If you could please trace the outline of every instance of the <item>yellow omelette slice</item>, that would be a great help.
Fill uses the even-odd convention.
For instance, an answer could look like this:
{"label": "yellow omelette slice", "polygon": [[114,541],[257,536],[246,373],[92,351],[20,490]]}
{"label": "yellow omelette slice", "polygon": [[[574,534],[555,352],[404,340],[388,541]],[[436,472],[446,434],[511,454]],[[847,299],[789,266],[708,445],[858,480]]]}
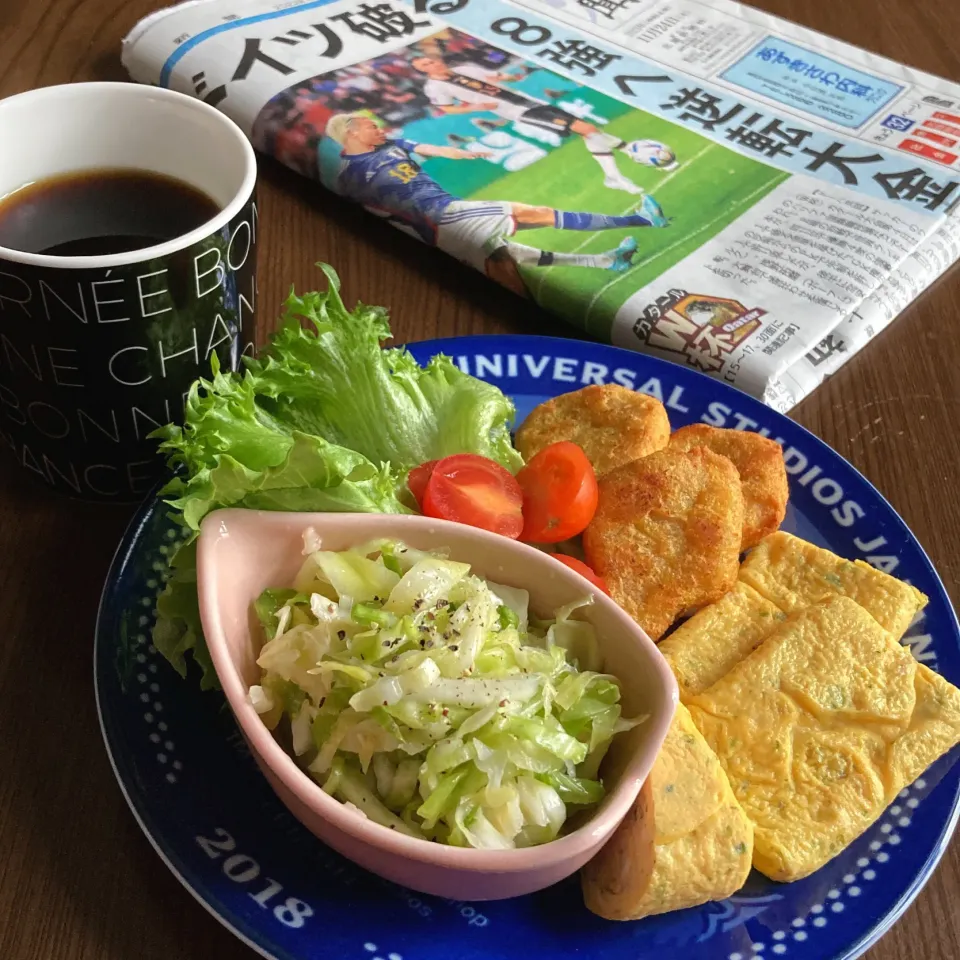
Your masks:
{"label": "yellow omelette slice", "polygon": [[889,774],[891,748],[911,729],[917,701],[915,678],[919,667],[909,651],[896,642],[861,606],[844,596],[833,596],[788,618],[750,655],[713,686],[689,700],[691,716],[725,769],[735,795],[755,827],[754,866],[773,879],[787,881],[807,876],[828,861],[876,820],[889,802],[894,779]]}
{"label": "yellow omelette slice", "polygon": [[739,578],[783,611],[789,613],[837,594],[847,596],[869,612],[883,628],[899,640],[907,629],[917,612],[927,604],[928,598],[917,589],[859,560],[850,561],[782,531],[769,536],[750,552],[740,569]]}
{"label": "yellow omelette slice", "polygon": [[915,680],[916,705],[907,731],[894,742],[889,749],[886,763],[887,801],[891,802],[904,787],[912,783],[933,763],[960,741],[960,690],[923,664],[918,664]]}
{"label": "yellow omelette slice", "polygon": [[732,792],[719,761],[697,729],[685,707],[680,705],[653,769],[635,805],[603,850],[583,870],[582,881],[585,903],[591,911],[608,919],[625,920],[663,913],[725,898],[740,889],[749,874],[753,847],[752,827]]}
{"label": "yellow omelette slice", "polygon": [[717,681],[749,654],[786,618],[785,614],[746,583],[740,582],[719,601],[698,611],[658,645],[659,649],[670,665],[678,681],[681,701],[685,702]]}

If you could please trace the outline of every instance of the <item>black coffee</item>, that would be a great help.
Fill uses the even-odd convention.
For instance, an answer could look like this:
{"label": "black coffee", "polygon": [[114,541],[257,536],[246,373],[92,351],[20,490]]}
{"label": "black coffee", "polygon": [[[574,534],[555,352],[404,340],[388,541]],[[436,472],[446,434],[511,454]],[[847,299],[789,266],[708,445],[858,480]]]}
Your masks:
{"label": "black coffee", "polygon": [[0,246],[25,252],[61,256],[100,256],[140,250],[187,234],[216,216],[221,209],[209,196],[183,181],[151,172],[124,170],[93,170],[45,179],[16,191],[0,202]]}

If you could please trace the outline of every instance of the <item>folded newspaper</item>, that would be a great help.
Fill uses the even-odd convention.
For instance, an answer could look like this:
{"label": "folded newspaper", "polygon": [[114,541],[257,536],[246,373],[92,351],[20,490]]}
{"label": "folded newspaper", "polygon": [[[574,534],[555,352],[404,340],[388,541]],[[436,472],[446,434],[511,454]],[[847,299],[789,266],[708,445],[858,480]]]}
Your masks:
{"label": "folded newspaper", "polygon": [[154,14],[136,26],[124,43],[123,61],[132,78],[196,96],[233,117],[258,149],[543,306],[596,338],[695,367],[786,411],[843,364],[960,257],[960,87],[728,0],[308,0],[193,0]]}

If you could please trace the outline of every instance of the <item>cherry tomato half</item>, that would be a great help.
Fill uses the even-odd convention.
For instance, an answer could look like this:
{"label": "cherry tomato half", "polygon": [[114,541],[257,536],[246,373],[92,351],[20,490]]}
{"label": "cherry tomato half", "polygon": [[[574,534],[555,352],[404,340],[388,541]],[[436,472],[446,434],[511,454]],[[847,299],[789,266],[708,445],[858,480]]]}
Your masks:
{"label": "cherry tomato half", "polygon": [[594,570],[586,564],[576,558],[566,555],[557,553],[551,555],[557,560],[576,572],[580,574],[606,594],[611,595],[604,579],[594,572]]}
{"label": "cherry tomato half", "polygon": [[475,454],[460,454],[443,458],[434,464],[423,495],[422,510],[425,515],[458,522],[492,531],[514,539],[518,537],[523,526],[522,506],[523,495],[517,480],[505,469],[493,460]]}
{"label": "cherry tomato half", "polygon": [[420,465],[409,472],[407,479],[407,485],[409,489],[422,509],[423,499],[427,484],[435,466],[438,460],[431,460]]}
{"label": "cherry tomato half", "polygon": [[598,503],[598,487],[593,467],[582,449],[571,441],[561,441],[548,446],[535,455],[516,477],[523,491],[523,509],[524,525],[520,537],[523,541],[538,543],[557,543],[582,533],[593,517]]}

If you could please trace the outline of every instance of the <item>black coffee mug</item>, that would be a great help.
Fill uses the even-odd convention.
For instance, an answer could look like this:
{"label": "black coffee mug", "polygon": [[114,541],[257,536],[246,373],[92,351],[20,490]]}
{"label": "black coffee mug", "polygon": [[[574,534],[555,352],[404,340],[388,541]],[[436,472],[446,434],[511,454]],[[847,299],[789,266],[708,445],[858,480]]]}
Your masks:
{"label": "black coffee mug", "polygon": [[142,499],[162,474],[163,463],[149,434],[159,426],[182,419],[185,394],[196,377],[209,375],[212,354],[217,353],[222,369],[239,369],[242,355],[254,351],[257,247],[256,159],[248,140],[229,118],[198,100],[170,91],[126,83],[92,83],[43,88],[0,101],[0,197],[48,177],[105,169],[152,172],[176,179],[205,193],[221,212],[188,234],[146,249],[104,256],[53,257],[0,247],[0,447],[8,446],[16,460],[41,483],[66,494],[88,500],[131,502]]}

